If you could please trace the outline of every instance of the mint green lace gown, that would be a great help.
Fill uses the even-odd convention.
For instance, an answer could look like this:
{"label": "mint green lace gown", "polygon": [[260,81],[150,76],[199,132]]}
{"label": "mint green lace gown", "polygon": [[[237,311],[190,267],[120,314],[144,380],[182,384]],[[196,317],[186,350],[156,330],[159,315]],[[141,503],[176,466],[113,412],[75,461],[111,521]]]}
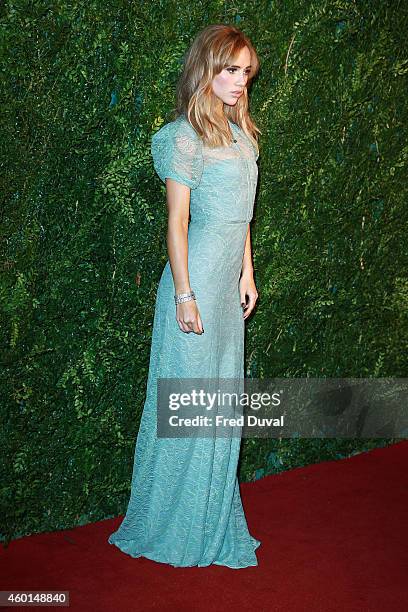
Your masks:
{"label": "mint green lace gown", "polygon": [[252,218],[258,173],[256,150],[241,128],[230,122],[235,142],[226,147],[210,148],[205,146],[186,118],[182,115],[166,124],[153,135],[151,149],[155,169],[162,182],[167,176],[190,187],[190,221],[188,233],[188,263],[190,283],[194,290],[205,334],[185,333],[180,330],[175,317],[174,286],[169,261],[165,265],[158,288],[155,309],[146,397],[136,443],[130,499],[125,517],[117,531],[110,535],[108,541],[133,557],[141,556],[177,567],[219,565],[238,568],[258,565],[255,550],[261,543],[249,533],[241,499],[237,473],[241,438],[158,438],[156,427],[157,378],[244,378],[244,321],[239,292],[239,283],[248,225]]}

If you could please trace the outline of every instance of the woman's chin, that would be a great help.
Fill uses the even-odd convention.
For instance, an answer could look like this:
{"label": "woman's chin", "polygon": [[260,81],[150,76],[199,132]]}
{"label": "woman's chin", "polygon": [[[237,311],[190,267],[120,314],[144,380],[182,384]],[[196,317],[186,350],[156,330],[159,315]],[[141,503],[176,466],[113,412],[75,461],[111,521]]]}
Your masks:
{"label": "woman's chin", "polygon": [[238,100],[238,98],[232,98],[234,99],[229,98],[229,99],[223,102],[229,106],[235,106]]}

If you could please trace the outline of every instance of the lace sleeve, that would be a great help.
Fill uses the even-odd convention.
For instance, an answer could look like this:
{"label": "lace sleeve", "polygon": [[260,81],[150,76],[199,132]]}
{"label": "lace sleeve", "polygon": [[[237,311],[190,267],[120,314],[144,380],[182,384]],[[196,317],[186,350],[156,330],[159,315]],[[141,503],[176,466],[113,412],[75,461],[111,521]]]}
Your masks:
{"label": "lace sleeve", "polygon": [[153,159],[154,168],[161,180],[165,183],[166,177],[171,178],[182,184],[186,185],[192,189],[197,188],[201,179],[203,168],[202,142],[200,138],[188,121],[183,119],[177,119],[177,120],[167,123],[152,136],[151,148],[151,152]]}

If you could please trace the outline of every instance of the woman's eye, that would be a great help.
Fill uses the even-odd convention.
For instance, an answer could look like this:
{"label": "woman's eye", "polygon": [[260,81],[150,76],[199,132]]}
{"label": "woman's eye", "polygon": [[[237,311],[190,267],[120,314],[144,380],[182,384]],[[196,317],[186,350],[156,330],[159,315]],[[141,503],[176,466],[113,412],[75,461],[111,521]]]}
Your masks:
{"label": "woman's eye", "polygon": [[[229,73],[233,73],[238,69],[234,68],[227,68],[227,71],[231,72]],[[245,75],[247,75],[247,77],[250,73],[250,69],[249,69],[245,71]]]}

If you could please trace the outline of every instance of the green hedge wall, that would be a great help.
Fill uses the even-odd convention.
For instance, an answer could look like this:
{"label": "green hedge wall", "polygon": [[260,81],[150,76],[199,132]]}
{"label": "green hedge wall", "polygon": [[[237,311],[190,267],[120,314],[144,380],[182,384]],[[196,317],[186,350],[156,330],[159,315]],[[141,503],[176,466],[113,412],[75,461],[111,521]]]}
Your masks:
{"label": "green hedge wall", "polygon": [[[150,153],[151,134],[169,119],[174,103],[175,85],[185,50],[201,27],[216,22],[235,24],[250,36],[261,58],[261,71],[251,90],[251,111],[262,131],[258,196],[252,230],[256,282],[260,295],[255,315],[247,322],[246,351],[247,377],[360,377],[407,376],[408,289],[407,268],[407,132],[406,101],[408,62],[406,35],[407,7],[403,2],[326,0],[207,2],[154,1],[52,2],[15,0],[4,3],[1,10],[2,112],[1,174],[3,199],[1,233],[1,417],[1,540],[90,522],[124,512],[128,499],[135,441],[144,400],[156,289],[167,256],[165,191],[153,169]],[[347,456],[395,440],[267,440],[243,440],[239,476],[244,481],[321,460]]]}

